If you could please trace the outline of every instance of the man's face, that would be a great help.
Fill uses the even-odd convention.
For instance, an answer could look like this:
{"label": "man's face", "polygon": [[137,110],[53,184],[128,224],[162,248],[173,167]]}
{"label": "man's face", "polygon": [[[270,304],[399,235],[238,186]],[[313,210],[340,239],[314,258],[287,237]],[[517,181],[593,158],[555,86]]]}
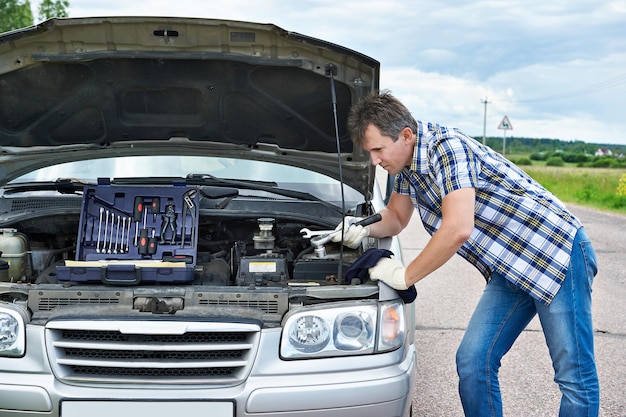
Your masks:
{"label": "man's face", "polygon": [[412,159],[415,141],[415,138],[410,128],[406,128],[402,130],[397,141],[388,136],[383,136],[376,125],[370,124],[366,130],[363,144],[363,148],[370,153],[370,156],[372,165],[379,165],[389,173],[394,175],[400,172],[405,166],[410,165]]}

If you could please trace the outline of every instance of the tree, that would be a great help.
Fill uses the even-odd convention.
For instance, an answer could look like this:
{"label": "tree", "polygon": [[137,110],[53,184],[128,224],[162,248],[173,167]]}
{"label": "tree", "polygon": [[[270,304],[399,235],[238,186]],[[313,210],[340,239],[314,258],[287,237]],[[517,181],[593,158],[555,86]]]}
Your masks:
{"label": "tree", "polygon": [[63,18],[64,17],[68,17],[67,9],[69,6],[69,0],[42,0],[39,7],[38,16],[41,21],[46,20],[50,18],[57,17]]}
{"label": "tree", "polygon": [[26,0],[22,2],[18,0],[0,0],[0,33],[5,32],[24,27],[31,26],[34,22],[31,8],[30,1]]}

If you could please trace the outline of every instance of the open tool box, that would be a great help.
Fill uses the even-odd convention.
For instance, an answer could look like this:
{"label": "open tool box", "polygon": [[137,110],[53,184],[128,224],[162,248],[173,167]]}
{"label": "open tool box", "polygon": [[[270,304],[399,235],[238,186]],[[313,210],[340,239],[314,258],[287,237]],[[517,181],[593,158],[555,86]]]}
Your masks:
{"label": "open tool box", "polygon": [[75,261],[66,261],[64,266],[56,267],[59,281],[94,282],[116,285],[135,285],[140,283],[185,283],[193,281],[197,250],[198,210],[199,193],[196,188],[180,185],[156,186],[139,186],[111,185],[108,180],[99,179],[98,185],[84,187]]}

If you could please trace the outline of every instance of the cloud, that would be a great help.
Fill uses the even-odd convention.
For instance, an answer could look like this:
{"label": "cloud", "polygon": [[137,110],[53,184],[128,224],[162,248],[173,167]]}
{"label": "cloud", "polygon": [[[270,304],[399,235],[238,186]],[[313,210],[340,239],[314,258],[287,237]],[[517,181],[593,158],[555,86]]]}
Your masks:
{"label": "cloud", "polygon": [[[598,143],[621,143],[619,139],[624,137],[621,114],[624,107],[607,109],[607,113],[614,115],[614,120],[603,121],[570,98],[567,105],[540,105],[515,101],[516,90],[532,91],[538,94],[550,94],[544,89],[540,89],[533,85],[545,86],[543,80],[558,77],[550,71],[558,71],[552,68],[544,68],[545,76],[537,80],[532,76],[542,71],[534,67],[496,76],[494,80],[484,82],[431,72],[426,72],[410,67],[386,68],[381,73],[381,85],[392,92],[406,104],[417,119],[434,122],[458,128],[475,137],[482,137],[485,106],[483,100],[488,99],[486,131],[486,136],[499,136],[504,133],[497,128],[505,114],[510,119],[514,129],[506,133],[508,136],[579,140]],[[608,89],[605,94],[616,95],[610,100],[620,100],[622,96],[619,91]],[[576,100],[589,100],[581,96]],[[626,73],[622,80],[626,83]],[[530,86],[525,89],[524,82]]]}
{"label": "cloud", "polygon": [[388,89],[409,107],[416,118],[446,124],[454,123],[458,125],[458,121],[473,117],[479,113],[482,114],[480,98],[487,93],[481,85],[469,80],[442,74],[425,72],[419,69],[410,67],[386,68],[381,73],[381,84],[383,88]]}

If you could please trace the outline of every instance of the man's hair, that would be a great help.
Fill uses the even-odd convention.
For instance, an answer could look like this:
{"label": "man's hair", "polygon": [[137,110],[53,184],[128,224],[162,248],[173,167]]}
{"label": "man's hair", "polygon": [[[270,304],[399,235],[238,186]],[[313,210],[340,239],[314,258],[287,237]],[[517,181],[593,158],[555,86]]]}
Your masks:
{"label": "man's hair", "polygon": [[375,125],[380,131],[382,135],[391,137],[393,141],[397,141],[401,131],[407,127],[411,128],[413,133],[417,133],[417,123],[407,108],[387,90],[374,91],[363,97],[351,110],[348,119],[348,127],[352,140],[357,144],[362,145],[365,139],[365,132],[370,124]]}

